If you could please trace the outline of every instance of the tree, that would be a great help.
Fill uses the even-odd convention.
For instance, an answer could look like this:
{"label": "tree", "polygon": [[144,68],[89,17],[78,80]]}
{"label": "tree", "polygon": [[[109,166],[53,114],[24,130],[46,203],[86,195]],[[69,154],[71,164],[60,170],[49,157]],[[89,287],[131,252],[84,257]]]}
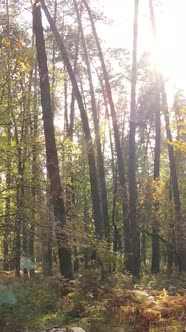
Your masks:
{"label": "tree", "polygon": [[139,1],[135,0],[134,19],[133,42],[132,76],[131,83],[131,93],[130,116],[129,139],[129,204],[131,236],[132,241],[131,244],[131,263],[130,270],[134,276],[139,276],[140,266],[140,249],[139,232],[137,228],[137,224],[136,203],[137,199],[136,178],[136,145],[135,141],[136,119],[136,90],[137,68],[137,47],[138,25],[138,9]]}
{"label": "tree", "polygon": [[98,186],[96,167],[94,155],[94,151],[92,141],[91,134],[87,114],[85,109],[80,91],[68,56],[62,39],[60,35],[44,1],[41,1],[41,4],[56,40],[58,46],[61,52],[65,66],[68,72],[73,87],[73,91],[77,101],[80,112],[82,123],[84,133],[87,147],[87,154],[88,158],[89,170],[91,189],[92,204],[93,208],[93,213],[95,224],[95,232],[98,237],[102,237],[103,227],[100,205]]}
{"label": "tree", "polygon": [[[161,129],[160,106],[160,75],[156,67],[154,69],[154,102],[151,106],[154,108],[155,120],[155,144],[154,167],[154,177],[155,189],[157,192],[155,195],[154,210],[152,224],[152,231],[153,235],[152,242],[152,264],[151,269],[152,273],[159,273],[160,267],[160,256],[159,239],[158,234],[159,236],[159,217],[158,213],[159,209],[158,188],[158,184],[160,177],[160,156],[161,134]],[[149,0],[150,14],[154,43],[156,46],[156,26],[154,13],[152,0]]]}
{"label": "tree", "polygon": [[171,134],[169,115],[167,99],[164,83],[163,78],[162,80],[161,90],[162,100],[162,106],[164,114],[165,120],[166,133],[168,142],[168,151],[170,170],[171,181],[173,194],[174,203],[175,211],[175,232],[176,240],[175,238],[176,244],[176,248],[178,263],[180,271],[186,271],[186,258],[185,237],[185,226],[184,228],[185,223],[183,217],[182,218],[181,204],[179,188],[178,183],[176,163],[174,151],[172,133]]}
{"label": "tree", "polygon": [[106,182],[105,177],[104,162],[101,144],[100,132],[98,118],[98,113],[96,104],[96,100],[94,90],[93,81],[90,62],[87,47],[85,38],[82,24],[81,19],[79,12],[78,6],[76,0],[74,0],[74,5],[77,16],[79,27],[80,27],[81,37],[83,48],[85,60],[86,64],[90,90],[91,100],[91,105],[93,117],[94,122],[95,136],[97,151],[99,178],[100,185],[101,189],[101,199],[102,215],[104,224],[105,236],[109,242],[110,232],[109,218],[108,211],[108,206],[107,197]]}
{"label": "tree", "polygon": [[108,74],[105,63],[104,58],[99,39],[97,33],[92,14],[89,6],[86,0],[82,0],[85,6],[88,13],[93,33],[95,40],[103,74],[103,76],[105,83],[106,97],[108,101],[110,108],[111,115],[114,134],[115,145],[117,158],[117,163],[119,179],[121,192],[122,206],[123,214],[124,234],[125,242],[124,247],[125,245],[125,266],[127,270],[130,270],[129,258],[130,256],[130,228],[129,224],[128,205],[128,201],[126,185],[126,180],[125,173],[123,156],[121,146],[117,121],[115,108],[113,100],[111,87]]}
{"label": "tree", "polygon": [[[8,194],[6,198],[5,222],[4,236],[3,245],[4,267],[4,270],[9,270],[10,266],[8,262],[9,251],[9,247],[10,219],[10,195]],[[10,42],[10,27],[9,8],[9,4],[8,0],[6,0],[6,6],[7,26],[7,37]],[[9,173],[11,172],[10,167],[10,160],[7,160],[6,186],[9,191],[11,182],[10,179],[11,174]],[[11,124],[9,120],[7,131],[7,141],[9,148],[11,144]],[[10,109],[11,97],[11,83],[9,78],[8,83],[8,98],[7,105],[8,109]],[[8,75],[10,75],[10,59],[11,55],[10,52],[10,48],[8,48]]]}
{"label": "tree", "polygon": [[41,15],[41,9],[37,2],[33,4],[33,27],[36,38],[36,43],[37,55],[39,70],[40,78],[41,100],[43,114],[44,130],[46,147],[47,169],[50,185],[51,205],[52,203],[55,219],[56,235],[58,243],[58,251],[60,267],[61,274],[65,277],[71,279],[73,276],[70,248],[69,250],[68,246],[68,237],[64,229],[66,221],[65,209],[64,204],[63,197],[63,193],[60,176],[54,129],[52,111],[51,106],[50,87],[48,73],[47,59],[45,47],[45,43],[42,24]]}

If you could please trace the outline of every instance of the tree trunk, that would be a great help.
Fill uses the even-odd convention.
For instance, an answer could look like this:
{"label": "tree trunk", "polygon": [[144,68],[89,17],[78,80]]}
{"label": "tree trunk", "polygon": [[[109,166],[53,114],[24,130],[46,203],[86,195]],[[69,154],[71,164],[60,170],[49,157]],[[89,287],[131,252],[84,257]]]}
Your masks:
{"label": "tree trunk", "polygon": [[[75,111],[75,97],[73,89],[73,86],[72,88],[71,97],[70,110],[69,123],[67,135],[70,141],[72,142],[73,140],[74,125]],[[70,178],[71,176],[70,187],[70,195],[71,201],[70,199],[69,210],[73,204],[73,208],[75,204],[75,197],[74,184],[73,165],[72,156],[70,156],[69,159],[69,163],[70,163],[69,167],[71,171]],[[79,51],[79,44],[80,30],[78,26],[78,31],[76,40],[75,49],[75,58],[73,68],[74,74],[76,74],[77,66]],[[74,270],[75,272],[75,267]]]}
{"label": "tree trunk", "polygon": [[[5,216],[5,225],[3,243],[3,267],[5,271],[9,271],[10,267],[9,256],[9,243],[10,225],[10,192],[9,194],[10,186],[10,164],[8,160],[7,167],[6,181],[7,195],[6,199]],[[10,126],[8,125],[9,126],[8,131],[8,146],[10,146]]]}
{"label": "tree trunk", "polygon": [[115,181],[113,181],[114,186],[113,195],[112,213],[112,217],[113,233],[113,248],[114,252],[117,252],[118,250],[119,234],[118,226],[116,220],[116,201],[117,185],[117,174],[115,177]]}
{"label": "tree trunk", "polygon": [[170,126],[169,114],[167,100],[164,83],[162,79],[162,88],[161,86],[162,98],[163,109],[165,120],[166,132],[168,143],[168,150],[170,170],[171,179],[173,194],[174,203],[175,211],[175,229],[176,245],[176,249],[179,267],[180,271],[186,271],[186,227],[185,222],[182,217],[180,197],[180,194],[178,184],[176,165],[174,150],[172,143],[173,141]]}
{"label": "tree trunk", "polygon": [[[10,197],[10,186],[11,182],[10,163],[10,157],[8,154],[7,161],[7,167],[6,165],[7,170],[6,177],[6,183],[7,193],[5,207],[5,226],[4,230],[3,247],[3,267],[5,271],[9,271],[10,267],[9,247],[9,239],[11,222],[10,215],[10,206],[11,202]],[[8,148],[12,147],[11,146],[11,134],[10,123],[8,123],[7,137],[8,143]]]}
{"label": "tree trunk", "polygon": [[91,193],[93,209],[93,213],[95,224],[95,232],[98,237],[102,237],[103,228],[103,224],[101,216],[100,201],[99,197],[98,184],[94,154],[94,151],[92,141],[89,124],[87,114],[85,109],[80,91],[68,56],[62,39],[60,35],[44,1],[42,0],[41,4],[46,16],[57,43],[62,55],[64,63],[66,67],[72,83],[74,94],[76,98],[80,112],[82,123],[84,133],[87,146],[88,161],[89,167],[90,180],[91,188]]}
{"label": "tree trunk", "polygon": [[[68,131],[68,136],[72,141],[73,139],[74,121],[75,107],[75,97],[73,89],[73,86],[72,89],[71,97],[70,112],[69,126]],[[79,51],[79,42],[80,30],[78,26],[78,31],[77,36],[75,48],[75,56],[74,65],[73,69],[75,75],[76,74],[77,66]]]}
{"label": "tree trunk", "polygon": [[[56,66],[56,59],[55,61],[56,53],[56,44],[54,39],[52,42],[52,71],[51,88],[51,106],[53,113],[55,110],[55,94],[54,92],[55,88],[55,84]],[[54,0],[54,14],[53,18],[55,23],[56,23],[57,17],[57,13],[58,5],[57,0]]]}
{"label": "tree trunk", "polygon": [[[16,144],[17,160],[17,177],[16,200],[16,215],[15,219],[14,242],[14,257],[15,273],[16,277],[20,277],[21,257],[21,248],[22,250],[21,241],[21,230],[24,230],[23,220],[24,212],[24,179],[25,167],[25,163],[24,159],[26,151],[26,145],[23,150],[22,148],[22,144],[25,137],[25,109],[23,108],[20,113],[22,124],[21,122],[20,138],[19,135],[18,128],[17,126],[16,119],[13,112],[12,113],[12,117],[14,125],[14,132]],[[23,236],[23,245],[25,245],[24,240],[26,241],[24,234],[22,234]]]}
{"label": "tree trunk", "polygon": [[[156,66],[154,69],[154,80],[155,78],[154,86],[155,84],[154,91],[154,106],[155,118],[155,129],[156,133],[155,140],[155,145],[154,168],[154,174],[155,194],[154,209],[152,219],[152,231],[153,235],[152,240],[152,256],[151,269],[152,273],[159,273],[160,267],[160,256],[159,239],[158,234],[159,236],[159,214],[158,216],[159,206],[158,191],[160,175],[160,155],[161,133],[161,128],[160,105],[160,92],[159,88],[160,82],[160,76],[158,72]],[[150,13],[152,28],[154,43],[157,48],[156,41],[156,26],[153,5],[152,0],[149,0]]]}
{"label": "tree trunk", "polygon": [[30,233],[28,247],[29,256],[33,264],[33,267],[31,267],[30,272],[30,277],[34,277],[35,273],[34,262],[35,254],[34,250],[35,236],[35,231],[36,213],[35,208],[36,210],[36,201],[37,197],[36,190],[36,175],[38,171],[38,156],[37,145],[35,141],[38,135],[38,116],[37,89],[36,85],[37,79],[37,65],[35,66],[34,85],[34,110],[33,119],[31,125],[31,132],[34,142],[32,148],[32,164],[31,168],[32,176],[32,187],[31,191],[32,207],[32,216],[30,226]]}
{"label": "tree trunk", "polygon": [[[5,209],[5,226],[4,230],[3,247],[3,267],[6,272],[6,270],[8,271],[10,266],[9,265],[9,244],[10,224],[10,191],[9,193],[10,185],[10,164],[9,155],[8,157],[7,164],[6,169],[7,167],[6,179],[6,183],[7,193]],[[10,51],[11,53],[10,48],[9,46],[8,53],[8,74],[9,78],[8,83],[8,97],[7,104],[9,110],[11,106],[11,90],[10,69],[10,58],[11,56]],[[9,7],[9,2],[10,1],[6,0],[6,10],[7,22],[8,38],[10,41],[10,36]],[[8,148],[12,147],[11,146],[11,122],[9,121],[8,125],[7,134],[7,138]]]}
{"label": "tree trunk", "polygon": [[87,68],[87,69],[89,84],[91,99],[91,105],[93,117],[95,133],[96,145],[97,149],[98,163],[99,178],[101,190],[101,202],[103,221],[104,223],[105,237],[109,243],[110,231],[109,218],[108,211],[108,207],[107,194],[105,177],[104,162],[102,150],[101,145],[100,131],[99,128],[98,115],[95,96],[93,82],[90,62],[85,39],[84,32],[78,7],[76,0],[74,0],[75,11],[76,11],[79,26],[81,34],[81,38],[83,46],[84,55]]}
{"label": "tree trunk", "polygon": [[152,259],[151,272],[157,274],[155,273],[159,273],[160,267],[160,256],[159,239],[158,234],[159,236],[159,205],[158,192],[159,188],[160,168],[160,152],[161,134],[161,130],[160,109],[160,96],[158,91],[155,96],[155,103],[154,107],[155,113],[155,129],[156,133],[155,140],[155,146],[154,167],[154,183],[155,187],[154,189],[155,193],[154,204],[154,209],[152,217],[152,232],[154,236],[152,238]]}
{"label": "tree trunk", "polygon": [[[67,134],[69,130],[68,111],[68,78],[67,76],[64,80],[64,130]],[[66,72],[66,69],[64,65],[64,72]]]}
{"label": "tree trunk", "polygon": [[50,203],[49,197],[47,197],[47,205],[48,207],[47,212],[47,216],[44,224],[42,228],[42,232],[41,236],[42,238],[42,263],[43,275],[46,276],[52,276],[52,246],[53,238],[52,240],[53,230],[53,226],[52,228],[53,223],[54,219],[53,221],[52,207]]}
{"label": "tree trunk", "polygon": [[17,193],[16,211],[15,226],[15,235],[14,244],[15,242],[14,249],[14,257],[15,271],[15,275],[16,277],[20,277],[20,273],[21,249],[21,229],[23,213],[24,207],[23,208],[24,194],[24,166],[22,161],[20,152],[18,151],[19,152],[18,161],[18,174]]}
{"label": "tree trunk", "polygon": [[134,20],[133,41],[133,50],[132,71],[131,94],[130,116],[129,133],[129,209],[130,215],[131,237],[132,241],[131,250],[131,255],[130,270],[134,276],[139,276],[140,268],[140,246],[139,233],[137,227],[137,223],[136,204],[137,200],[136,179],[136,145],[135,141],[136,121],[136,89],[137,67],[137,48],[138,26],[138,10],[139,0],[135,0]]}
{"label": "tree trunk", "polygon": [[41,100],[43,116],[46,149],[47,169],[49,179],[50,183],[50,189],[51,203],[53,207],[55,222],[56,233],[58,245],[58,251],[60,266],[60,271],[63,276],[70,279],[73,278],[71,255],[70,250],[68,246],[68,237],[64,229],[65,224],[66,220],[62,189],[59,168],[54,129],[53,118],[51,106],[50,90],[50,86],[49,82],[47,60],[43,30],[41,15],[41,9],[37,2],[33,4],[33,28],[35,33],[36,39],[36,44],[38,64],[39,66],[40,80]]}
{"label": "tree trunk", "polygon": [[94,37],[96,42],[98,53],[99,58],[101,63],[105,85],[106,93],[110,108],[112,120],[114,135],[116,151],[118,167],[119,178],[121,190],[122,205],[123,215],[124,230],[125,246],[125,266],[127,270],[129,269],[130,247],[130,230],[128,210],[128,199],[127,195],[126,182],[124,168],[124,164],[118,128],[116,115],[115,108],[112,95],[112,92],[108,75],[104,59],[103,54],[99,40],[91,11],[86,1],[87,0],[82,0],[87,10],[91,24]]}

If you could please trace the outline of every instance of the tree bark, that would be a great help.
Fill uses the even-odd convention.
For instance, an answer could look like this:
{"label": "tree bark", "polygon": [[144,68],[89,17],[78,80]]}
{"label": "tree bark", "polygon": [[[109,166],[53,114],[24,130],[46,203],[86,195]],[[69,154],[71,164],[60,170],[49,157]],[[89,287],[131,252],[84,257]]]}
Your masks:
{"label": "tree bark", "polygon": [[109,243],[110,233],[110,227],[109,223],[108,206],[107,196],[106,183],[105,177],[104,162],[102,150],[100,134],[98,118],[96,102],[93,83],[91,67],[85,39],[84,32],[78,7],[76,0],[74,0],[74,5],[81,34],[81,38],[83,47],[84,55],[87,68],[87,71],[90,91],[91,99],[91,105],[93,117],[95,133],[96,145],[97,149],[98,163],[99,178],[101,190],[101,203],[103,220],[105,233],[105,237]]}
{"label": "tree bark", "polygon": [[[24,187],[25,165],[25,157],[27,149],[25,145],[23,149],[23,141],[25,138],[25,108],[22,104],[20,113],[21,123],[20,136],[18,129],[15,116],[12,111],[12,116],[14,127],[14,133],[16,145],[17,159],[17,173],[16,196],[16,214],[14,228],[14,258],[15,276],[20,278],[21,258],[21,251],[23,247],[25,248],[26,239],[25,235],[26,223],[25,226],[23,222],[24,216]],[[21,229],[22,231],[22,237],[23,241],[21,243]],[[24,99],[23,105],[25,101]]]}
{"label": "tree bark", "polygon": [[[51,94],[51,105],[53,113],[55,110],[55,94],[54,92],[55,88],[55,84],[56,60],[55,61],[56,53],[56,47],[55,40],[53,40],[52,43],[52,71]],[[54,0],[54,13],[53,17],[55,24],[57,19],[57,14],[58,4],[57,0]]]}
{"label": "tree bark", "polygon": [[[7,166],[6,182],[7,192],[6,202],[5,215],[5,225],[3,243],[3,268],[5,271],[9,271],[10,266],[9,257],[9,243],[10,225],[10,196],[9,192],[10,186],[10,170],[9,163],[8,161]],[[10,137],[10,126],[8,125],[9,126],[8,131],[8,145],[9,147]]]}
{"label": "tree bark", "polygon": [[36,42],[37,56],[39,68],[40,80],[41,99],[43,118],[46,149],[47,169],[49,179],[50,183],[50,190],[51,202],[53,209],[55,220],[55,226],[58,245],[58,251],[60,266],[60,271],[63,276],[72,280],[73,276],[70,248],[69,250],[68,246],[68,237],[64,229],[65,224],[66,220],[64,203],[63,198],[63,193],[60,176],[59,166],[57,153],[55,136],[54,129],[53,118],[51,106],[50,87],[48,73],[48,69],[47,60],[41,14],[41,9],[39,4],[36,1],[33,5],[33,27],[36,38]]}
{"label": "tree bark", "polygon": [[[155,273],[159,273],[160,267],[160,256],[159,239],[158,234],[159,236],[159,214],[158,216],[159,206],[158,191],[160,175],[160,155],[161,133],[161,128],[160,105],[160,75],[155,66],[154,71],[154,101],[154,105],[155,121],[155,145],[154,168],[154,172],[155,194],[154,209],[152,219],[152,232],[154,236],[152,238],[152,253],[151,272],[157,274]],[[153,5],[152,0],[149,0],[150,13],[152,29],[154,42],[157,48],[156,41],[156,26]]]}
{"label": "tree bark", "polygon": [[[73,139],[74,121],[75,109],[75,97],[73,89],[73,86],[72,89],[71,97],[70,112],[69,126],[68,131],[68,136],[72,141]],[[75,53],[75,57],[73,69],[75,76],[76,74],[77,66],[79,51],[79,44],[80,30],[78,27],[77,40],[76,38]]]}
{"label": "tree bark", "polygon": [[176,245],[176,249],[179,267],[180,272],[181,271],[186,271],[186,247],[185,243],[186,237],[186,224],[182,216],[180,196],[177,174],[176,163],[174,151],[172,135],[170,127],[169,113],[168,109],[167,98],[164,83],[162,79],[161,94],[162,92],[162,104],[165,120],[166,134],[168,142],[168,150],[170,170],[171,179],[173,195],[175,211],[175,229]]}
{"label": "tree bark", "polygon": [[133,40],[133,48],[132,71],[131,94],[130,114],[129,135],[129,211],[130,215],[131,237],[132,241],[131,250],[131,261],[130,270],[134,276],[139,276],[140,268],[140,246],[139,233],[137,227],[137,221],[136,206],[137,200],[136,177],[136,145],[135,141],[136,121],[136,91],[137,69],[137,49],[138,27],[138,12],[139,0],[135,0],[134,17]]}
{"label": "tree bark", "polygon": [[33,263],[33,267],[30,270],[30,277],[34,277],[35,273],[34,263],[35,253],[34,247],[35,239],[35,231],[36,213],[35,208],[36,210],[36,201],[37,197],[36,190],[36,175],[38,171],[38,156],[37,145],[35,142],[38,135],[38,109],[37,88],[37,65],[35,65],[34,84],[34,111],[33,118],[31,124],[31,134],[33,138],[34,142],[32,148],[32,163],[31,167],[32,177],[32,187],[31,191],[32,207],[33,205],[32,212],[32,216],[30,226],[30,233],[28,247],[29,256]]}
{"label": "tree bark", "polygon": [[68,56],[62,39],[60,35],[44,1],[41,1],[42,8],[44,11],[50,26],[62,55],[64,63],[70,77],[73,88],[74,94],[76,98],[80,112],[82,123],[84,133],[87,147],[89,170],[91,189],[91,193],[93,209],[93,215],[95,223],[95,232],[97,237],[101,237],[103,230],[103,224],[101,214],[99,194],[98,188],[98,184],[94,152],[91,135],[87,114],[85,109],[80,91]]}
{"label": "tree bark", "polygon": [[111,87],[108,74],[105,63],[103,54],[98,36],[91,11],[86,0],[82,0],[87,10],[91,24],[92,29],[95,40],[97,46],[98,54],[102,68],[105,85],[106,92],[108,101],[110,108],[112,120],[114,135],[116,151],[118,167],[118,171],[121,190],[122,203],[123,217],[124,228],[125,250],[125,266],[128,271],[129,268],[130,246],[130,227],[129,222],[128,205],[128,201],[126,185],[126,181],[124,167],[124,163],[123,159],[121,146],[117,121],[115,108],[113,100]]}
{"label": "tree bark", "polygon": [[[9,155],[8,157],[7,164],[6,169],[7,167],[6,179],[7,195],[6,199],[5,218],[5,225],[3,243],[3,265],[5,272],[6,270],[8,271],[10,266],[9,261],[9,244],[10,224],[10,195],[9,191],[11,179],[10,181],[10,164]],[[8,74],[9,78],[8,83],[8,97],[7,104],[9,110],[11,106],[11,91],[10,70],[10,59],[11,55],[10,52],[10,48],[9,46],[8,53],[8,64]],[[6,0],[6,8],[7,24],[7,28],[8,38],[10,41],[10,28],[9,7],[9,2],[10,1]],[[12,147],[11,146],[11,122],[10,120],[8,124],[7,135],[7,140],[8,148]]]}
{"label": "tree bark", "polygon": [[21,264],[20,266],[21,258],[21,228],[24,210],[24,205],[23,207],[24,201],[24,164],[21,159],[21,156],[20,149],[18,149],[18,181],[17,185],[16,202],[16,209],[15,228],[14,249],[14,255],[15,275],[16,277],[20,277],[20,272]]}
{"label": "tree bark", "polygon": [[155,108],[155,129],[156,133],[155,142],[155,146],[154,167],[154,184],[155,186],[154,191],[155,189],[154,209],[152,219],[152,232],[154,235],[152,239],[152,262],[151,269],[152,273],[159,273],[160,265],[160,256],[159,239],[157,235],[159,234],[159,217],[158,213],[159,209],[159,204],[158,193],[160,174],[160,152],[161,134],[161,130],[160,109],[160,101],[159,94],[156,94],[156,98],[155,105],[154,110]]}

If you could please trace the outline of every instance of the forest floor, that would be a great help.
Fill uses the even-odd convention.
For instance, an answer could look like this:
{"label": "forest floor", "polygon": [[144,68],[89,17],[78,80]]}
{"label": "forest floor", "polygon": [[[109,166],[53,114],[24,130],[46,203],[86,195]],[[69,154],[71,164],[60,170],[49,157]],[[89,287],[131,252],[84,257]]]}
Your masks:
{"label": "forest floor", "polygon": [[61,326],[65,327],[74,326],[79,326],[87,332],[109,332],[111,331],[124,332],[137,331],[135,332],[156,331],[186,331],[186,274],[174,274],[168,277],[164,274],[160,274],[156,277],[149,274],[144,274],[139,283],[135,283],[130,276],[119,273],[114,274],[103,281],[99,272],[94,270],[89,270],[72,281],[65,280],[59,276],[50,277],[46,278],[39,274],[33,279],[15,278],[10,274],[6,274],[0,273],[0,332],[36,331],[46,331],[55,326]]}

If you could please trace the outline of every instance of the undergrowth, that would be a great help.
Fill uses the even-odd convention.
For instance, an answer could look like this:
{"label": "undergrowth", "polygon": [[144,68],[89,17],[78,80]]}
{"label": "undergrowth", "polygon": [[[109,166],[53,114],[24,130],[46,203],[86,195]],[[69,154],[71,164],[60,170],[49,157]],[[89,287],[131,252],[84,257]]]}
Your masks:
{"label": "undergrowth", "polygon": [[161,274],[157,276],[143,275],[140,283],[134,283],[130,276],[118,273],[108,277],[106,281],[101,280],[101,276],[99,271],[89,270],[75,280],[70,282],[63,279],[55,277],[47,278],[41,277],[25,280],[21,279],[9,278],[0,281],[0,331],[4,332],[15,331],[37,331],[54,325],[67,326],[80,326],[89,332],[103,332],[103,325],[105,331],[113,331],[119,327],[127,326],[126,331],[150,331],[157,328],[159,332],[163,328],[171,325],[178,326],[181,324],[182,329],[175,329],[175,331],[183,331],[183,327],[186,321],[186,279],[184,274],[179,275],[175,275],[169,278],[165,274]]}

